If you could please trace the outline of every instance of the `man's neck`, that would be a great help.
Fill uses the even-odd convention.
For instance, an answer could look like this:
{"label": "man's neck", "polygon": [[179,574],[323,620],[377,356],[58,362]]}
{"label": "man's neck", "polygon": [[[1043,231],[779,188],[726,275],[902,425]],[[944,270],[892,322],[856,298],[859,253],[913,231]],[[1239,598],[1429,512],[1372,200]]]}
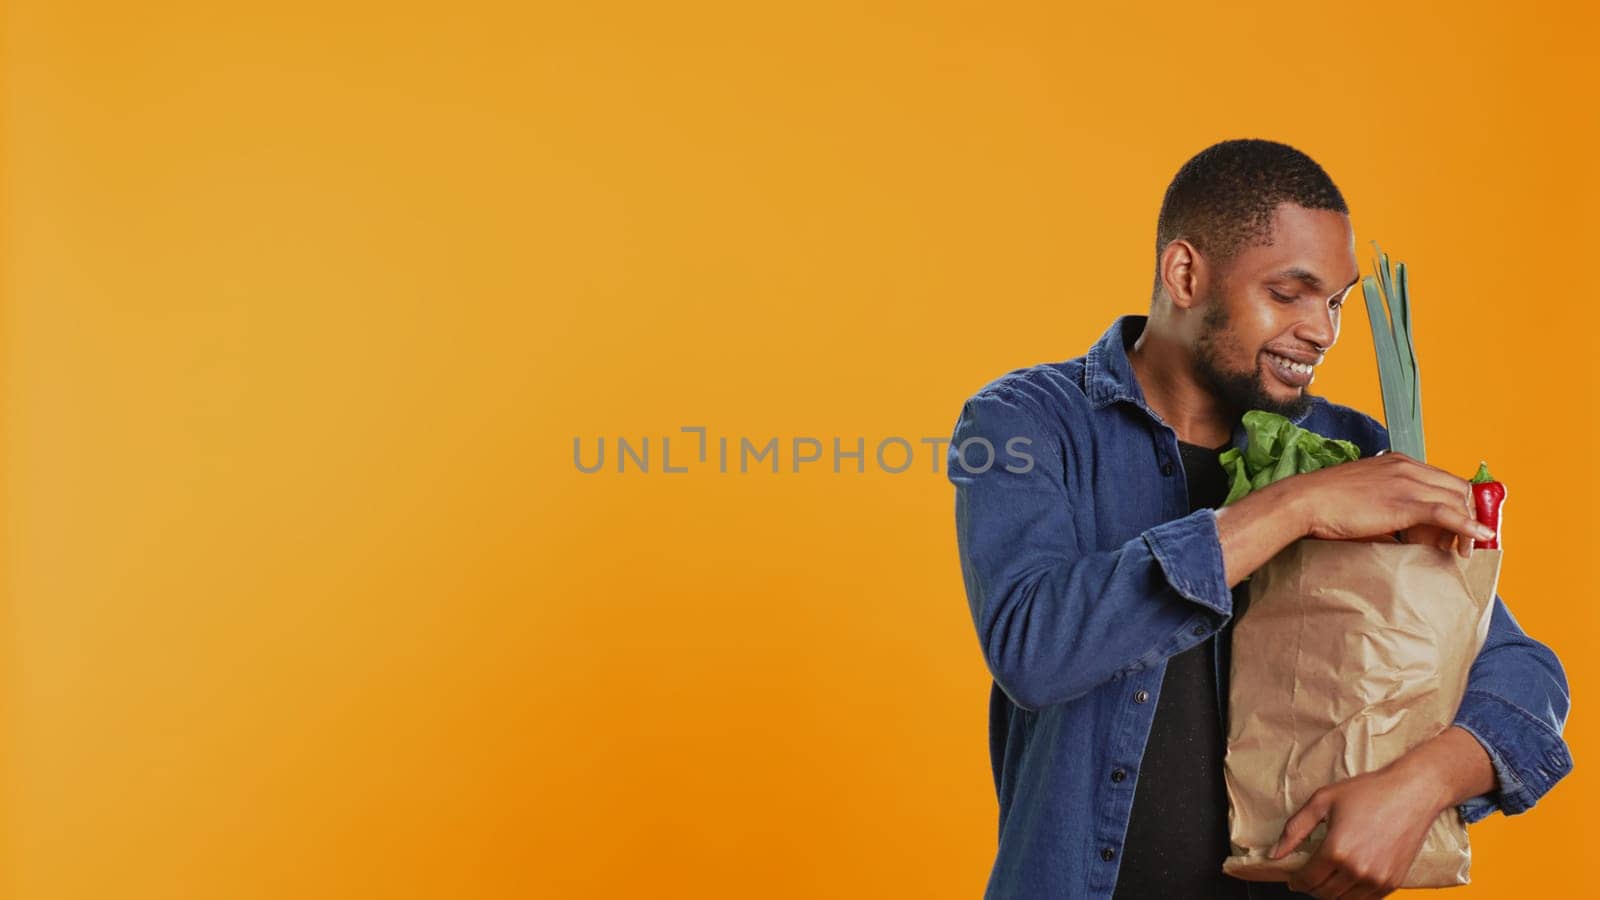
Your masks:
{"label": "man's neck", "polygon": [[1147,403],[1176,433],[1178,440],[1207,447],[1217,447],[1231,441],[1233,416],[1219,404],[1213,394],[1200,383],[1195,371],[1189,349],[1181,343],[1153,331],[1149,323],[1129,351],[1129,360]]}

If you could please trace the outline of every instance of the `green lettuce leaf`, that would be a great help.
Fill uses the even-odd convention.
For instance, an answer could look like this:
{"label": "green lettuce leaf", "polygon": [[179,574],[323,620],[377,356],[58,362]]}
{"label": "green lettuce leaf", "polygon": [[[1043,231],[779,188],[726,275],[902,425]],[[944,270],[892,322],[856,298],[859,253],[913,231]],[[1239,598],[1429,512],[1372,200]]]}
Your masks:
{"label": "green lettuce leaf", "polygon": [[1251,492],[1288,477],[1359,459],[1359,449],[1349,441],[1324,437],[1295,425],[1283,416],[1260,410],[1251,410],[1242,419],[1248,442],[1243,452],[1232,448],[1220,454],[1219,459],[1229,478],[1230,490],[1224,505],[1230,504]]}

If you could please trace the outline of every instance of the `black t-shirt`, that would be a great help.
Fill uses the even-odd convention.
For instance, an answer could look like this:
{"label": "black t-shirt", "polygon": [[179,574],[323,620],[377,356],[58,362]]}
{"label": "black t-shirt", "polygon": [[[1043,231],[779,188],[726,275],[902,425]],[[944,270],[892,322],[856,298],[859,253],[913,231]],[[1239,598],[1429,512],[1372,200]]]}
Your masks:
{"label": "black t-shirt", "polygon": [[[1219,709],[1217,674],[1212,664],[1214,642],[1223,650],[1222,673],[1226,679],[1230,626],[1202,643],[1168,660],[1145,753],[1141,761],[1115,896],[1116,900],[1223,900],[1247,900],[1251,895],[1248,884],[1221,873],[1221,863],[1230,852],[1223,761],[1225,749],[1225,709]],[[1228,479],[1217,457],[1221,450],[1180,442],[1183,467],[1187,477],[1191,511],[1221,505],[1228,491]],[[1235,591],[1235,604],[1244,591]]]}

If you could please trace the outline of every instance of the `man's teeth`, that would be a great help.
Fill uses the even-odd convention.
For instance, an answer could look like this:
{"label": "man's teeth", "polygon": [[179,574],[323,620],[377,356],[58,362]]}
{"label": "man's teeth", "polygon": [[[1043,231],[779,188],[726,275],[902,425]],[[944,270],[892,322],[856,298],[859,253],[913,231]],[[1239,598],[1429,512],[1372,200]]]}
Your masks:
{"label": "man's teeth", "polygon": [[1313,370],[1312,366],[1308,364],[1299,363],[1277,355],[1269,353],[1268,355],[1277,363],[1281,366],[1295,372],[1302,374],[1311,374]]}

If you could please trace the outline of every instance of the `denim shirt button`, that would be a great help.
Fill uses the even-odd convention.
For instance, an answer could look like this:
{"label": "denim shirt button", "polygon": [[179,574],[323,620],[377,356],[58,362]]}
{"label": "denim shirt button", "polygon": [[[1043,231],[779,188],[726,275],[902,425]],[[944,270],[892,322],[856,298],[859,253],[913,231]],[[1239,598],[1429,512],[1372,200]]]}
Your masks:
{"label": "denim shirt button", "polygon": [[1169,477],[1173,475],[1175,471],[1174,465],[1170,462],[1166,462],[1161,465],[1161,475]]}
{"label": "denim shirt button", "polygon": [[1103,861],[1111,861],[1115,855],[1114,849],[1110,847],[1102,848],[1100,855]]}
{"label": "denim shirt button", "polygon": [[1116,783],[1119,783],[1125,780],[1126,776],[1125,770],[1119,768],[1112,771],[1111,776],[1111,780]]}
{"label": "denim shirt button", "polygon": [[1149,698],[1149,691],[1142,689],[1135,692],[1133,699],[1136,704],[1143,704],[1147,702]]}
{"label": "denim shirt button", "polygon": [[1196,624],[1191,630],[1192,634],[1196,636],[1203,636],[1206,632],[1206,627],[1202,624]]}

